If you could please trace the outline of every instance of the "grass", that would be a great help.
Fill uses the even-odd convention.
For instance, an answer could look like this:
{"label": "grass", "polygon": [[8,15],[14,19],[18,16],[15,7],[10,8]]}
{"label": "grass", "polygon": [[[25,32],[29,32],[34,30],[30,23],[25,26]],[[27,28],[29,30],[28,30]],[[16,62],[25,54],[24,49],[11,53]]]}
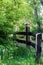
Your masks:
{"label": "grass", "polygon": [[13,50],[11,48],[9,54],[8,53],[9,50],[5,52],[4,52],[3,56],[3,60],[0,59],[0,65],[43,65],[43,56],[42,54],[41,59],[39,63],[38,64],[36,63],[34,55],[35,55],[34,51],[36,51],[32,48],[30,49],[28,48],[19,46],[15,46],[14,49],[12,46]]}

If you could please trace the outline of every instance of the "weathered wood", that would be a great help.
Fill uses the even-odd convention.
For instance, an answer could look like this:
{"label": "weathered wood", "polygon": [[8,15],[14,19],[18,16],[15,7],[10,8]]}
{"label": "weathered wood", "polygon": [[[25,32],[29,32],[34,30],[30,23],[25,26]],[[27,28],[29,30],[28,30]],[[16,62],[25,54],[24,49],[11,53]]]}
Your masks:
{"label": "weathered wood", "polygon": [[34,42],[28,41],[28,42],[24,40],[16,39],[17,42],[26,44],[27,42],[28,44],[28,46],[32,46],[34,49],[36,44]]}
{"label": "weathered wood", "polygon": [[42,35],[43,34],[39,33],[37,34],[36,35],[36,59],[39,63],[39,61],[41,54],[41,49],[42,51],[41,45]]}
{"label": "weathered wood", "polygon": [[30,24],[26,24],[26,44],[28,45],[29,44],[28,41],[30,41],[30,35],[28,35],[28,32],[30,32]]}
{"label": "weathered wood", "polygon": [[[27,33],[25,32],[15,32],[15,34],[20,35],[26,35]],[[29,35],[30,35],[35,37],[36,33],[30,32],[28,30],[28,36]]]}

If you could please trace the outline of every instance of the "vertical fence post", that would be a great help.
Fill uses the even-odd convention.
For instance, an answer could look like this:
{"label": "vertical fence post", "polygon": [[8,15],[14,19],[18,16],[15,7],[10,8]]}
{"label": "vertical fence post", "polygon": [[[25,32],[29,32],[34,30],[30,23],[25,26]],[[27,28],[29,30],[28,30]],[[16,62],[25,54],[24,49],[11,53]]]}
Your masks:
{"label": "vertical fence post", "polygon": [[36,61],[39,62],[41,54],[41,46],[42,34],[41,33],[37,33],[36,36]]}
{"label": "vertical fence post", "polygon": [[26,26],[26,45],[30,44],[27,42],[30,41],[30,35],[28,35],[28,32],[30,32],[30,23],[27,23]]}

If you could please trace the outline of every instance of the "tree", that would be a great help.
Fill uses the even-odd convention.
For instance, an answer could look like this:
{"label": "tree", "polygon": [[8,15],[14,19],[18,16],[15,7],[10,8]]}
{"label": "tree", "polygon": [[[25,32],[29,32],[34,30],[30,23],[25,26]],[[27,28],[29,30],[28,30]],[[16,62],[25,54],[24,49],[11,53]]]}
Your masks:
{"label": "tree", "polygon": [[40,1],[43,6],[43,0],[40,0]]}
{"label": "tree", "polygon": [[[33,14],[32,14],[30,18],[32,24],[32,22],[35,24],[37,24],[37,32],[41,32],[41,27],[42,21],[41,23],[42,17],[40,15],[40,9],[41,5],[40,0],[33,0],[29,1],[27,0],[28,2],[28,4],[30,4],[31,9]],[[31,3],[29,3],[29,2],[30,2]]]}

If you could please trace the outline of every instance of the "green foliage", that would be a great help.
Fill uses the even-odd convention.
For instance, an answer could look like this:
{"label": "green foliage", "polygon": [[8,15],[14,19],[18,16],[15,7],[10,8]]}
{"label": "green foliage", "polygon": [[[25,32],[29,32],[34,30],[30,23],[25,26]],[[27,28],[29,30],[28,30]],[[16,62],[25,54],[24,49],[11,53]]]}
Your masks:
{"label": "green foliage", "polygon": [[[2,60],[0,59],[0,65],[2,64],[6,64],[6,65],[40,65],[35,62],[35,57],[34,56],[35,53],[34,53],[34,49],[33,48],[29,49],[25,47],[20,47],[19,45],[18,47],[14,46],[14,48],[12,46],[13,50],[11,51],[6,48],[5,48],[1,46],[0,48],[2,49],[1,51],[3,50],[3,59]],[[43,59],[43,55],[41,56],[41,59]],[[42,63],[43,60],[41,62],[40,64]],[[10,48],[10,47],[9,48]],[[2,49],[3,48],[3,49]]]}
{"label": "green foliage", "polygon": [[[15,32],[16,31],[15,28],[17,25],[20,29],[24,29],[24,28],[25,22],[24,21],[23,18],[26,20],[27,19],[26,23],[27,21],[31,21],[31,23],[36,24],[37,22],[37,21],[34,11],[34,3],[36,3],[36,7],[39,14],[40,13],[40,1],[36,0],[31,0],[33,1],[28,0],[30,1],[26,0],[28,1],[24,0],[19,0],[21,1],[17,0],[5,0],[7,1],[1,0],[0,3],[0,30],[2,30],[7,33],[11,32]],[[40,22],[41,18],[40,15],[39,15],[38,19]],[[21,21],[22,19],[22,21],[23,23],[19,22]]]}
{"label": "green foliage", "polygon": [[[43,28],[42,28],[43,24],[43,23],[40,22],[43,20],[41,15],[40,17],[40,7],[41,5],[40,0],[0,0],[0,57],[1,55],[2,59],[0,59],[0,65],[39,65],[37,64],[36,63],[34,57],[33,49],[32,52],[30,49],[19,47],[17,47],[15,42],[15,38],[14,36],[14,40],[13,42],[13,37],[11,37],[11,34],[9,38],[9,33],[13,33],[17,31],[25,31],[26,23],[29,22],[30,22],[30,31],[33,32],[37,32],[37,22],[41,25],[42,25],[41,27],[40,25],[40,27],[42,32],[43,32]],[[38,17],[39,18],[36,17],[35,8],[35,6],[37,11]]]}

